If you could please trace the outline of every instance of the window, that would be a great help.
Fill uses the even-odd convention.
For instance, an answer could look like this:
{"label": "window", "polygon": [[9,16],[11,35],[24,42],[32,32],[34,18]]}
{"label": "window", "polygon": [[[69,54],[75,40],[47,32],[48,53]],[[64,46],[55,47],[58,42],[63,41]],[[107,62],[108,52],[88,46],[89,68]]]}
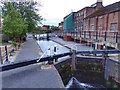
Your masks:
{"label": "window", "polygon": [[91,31],[94,31],[94,25],[91,25]]}
{"label": "window", "polygon": [[84,12],[84,19],[86,16],[86,9]]}
{"label": "window", "polygon": [[110,31],[117,31],[117,23],[111,23]]}
{"label": "window", "polygon": [[87,25],[85,25],[85,31],[89,30],[88,29]]}

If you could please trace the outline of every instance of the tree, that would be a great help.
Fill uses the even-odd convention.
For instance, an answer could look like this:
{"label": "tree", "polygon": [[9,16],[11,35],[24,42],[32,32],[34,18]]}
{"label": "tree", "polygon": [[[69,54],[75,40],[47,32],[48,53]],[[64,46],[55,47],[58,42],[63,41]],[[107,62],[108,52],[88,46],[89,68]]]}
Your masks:
{"label": "tree", "polygon": [[51,30],[54,30],[52,31],[58,30],[58,27],[56,26],[51,26]]}
{"label": "tree", "polygon": [[23,35],[27,32],[27,24],[25,24],[20,13],[17,12],[9,2],[6,6],[7,10],[7,12],[5,16],[3,16],[3,26],[2,27],[4,34],[12,38],[19,37]]}
{"label": "tree", "polygon": [[[41,24],[41,20],[43,20],[41,16],[38,14],[37,15],[38,9],[36,9],[36,5],[38,5],[38,3],[36,2],[29,2],[25,1],[27,2],[11,2],[11,3],[15,10],[16,10],[21,14],[24,21],[24,22],[28,24],[28,32],[32,32],[37,28],[35,27],[39,24]],[[6,5],[8,4],[4,3],[4,5],[3,12],[5,16],[7,12],[6,11]]]}

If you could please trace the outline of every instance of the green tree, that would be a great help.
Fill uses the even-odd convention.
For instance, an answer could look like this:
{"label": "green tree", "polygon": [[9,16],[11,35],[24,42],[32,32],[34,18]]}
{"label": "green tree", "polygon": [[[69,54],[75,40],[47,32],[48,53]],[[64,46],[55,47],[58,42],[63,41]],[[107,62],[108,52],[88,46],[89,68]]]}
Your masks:
{"label": "green tree", "polygon": [[27,24],[25,24],[20,13],[17,12],[9,2],[6,6],[7,10],[7,12],[5,16],[3,16],[3,24],[2,28],[4,32],[4,34],[12,38],[19,37],[23,35],[27,32]]}
{"label": "green tree", "polygon": [[[36,6],[39,4],[36,2],[11,2],[12,5],[15,9],[16,10],[21,14],[24,21],[24,22],[28,24],[28,32],[34,32],[34,30],[35,30],[37,25],[40,24],[42,24],[41,21],[42,20],[44,19],[38,14],[37,15],[38,9],[36,9]],[[6,5],[8,4],[4,3],[4,5],[3,12],[5,16],[6,14],[7,13],[5,9],[6,9]]]}

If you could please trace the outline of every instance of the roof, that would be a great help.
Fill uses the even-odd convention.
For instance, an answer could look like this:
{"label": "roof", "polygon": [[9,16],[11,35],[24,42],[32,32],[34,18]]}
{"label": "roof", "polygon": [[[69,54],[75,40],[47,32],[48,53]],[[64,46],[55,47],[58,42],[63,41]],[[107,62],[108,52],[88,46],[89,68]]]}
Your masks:
{"label": "roof", "polygon": [[68,18],[70,15],[75,13],[76,12],[71,12],[71,13],[64,17],[64,19]]}
{"label": "roof", "polygon": [[114,3],[100,9],[95,11],[95,12],[91,14],[87,17],[85,18],[91,18],[97,16],[99,16],[107,14],[114,12],[120,11],[120,1],[115,3]]}

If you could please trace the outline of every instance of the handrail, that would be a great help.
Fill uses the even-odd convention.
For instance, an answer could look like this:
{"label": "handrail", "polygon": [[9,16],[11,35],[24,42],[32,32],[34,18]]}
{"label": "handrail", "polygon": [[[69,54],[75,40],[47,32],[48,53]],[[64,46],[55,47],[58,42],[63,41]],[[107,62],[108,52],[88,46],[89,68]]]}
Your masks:
{"label": "handrail", "polygon": [[27,61],[16,63],[14,63],[3,65],[0,66],[0,72],[9,70],[14,69],[21,67],[27,66],[33,64],[40,63],[38,62],[50,61],[54,60],[54,59],[66,56],[71,55],[70,51],[69,53],[67,53],[56,55],[45,57],[44,57],[39,60],[39,58],[33,60]]}
{"label": "handrail", "polygon": [[[65,56],[72,55],[72,52],[67,52],[69,53],[65,53],[51,56],[44,57],[40,59],[38,58],[33,60],[27,61],[16,63],[9,64],[3,65],[0,66],[0,70],[2,70],[0,72],[9,70],[14,69],[21,67],[26,66],[33,64],[35,64],[41,62],[47,61],[51,61],[57,58],[60,58]],[[105,50],[107,51],[101,50],[95,50],[91,51],[79,51],[75,53],[78,54],[106,54],[104,53],[111,54],[120,54],[120,50]]]}

